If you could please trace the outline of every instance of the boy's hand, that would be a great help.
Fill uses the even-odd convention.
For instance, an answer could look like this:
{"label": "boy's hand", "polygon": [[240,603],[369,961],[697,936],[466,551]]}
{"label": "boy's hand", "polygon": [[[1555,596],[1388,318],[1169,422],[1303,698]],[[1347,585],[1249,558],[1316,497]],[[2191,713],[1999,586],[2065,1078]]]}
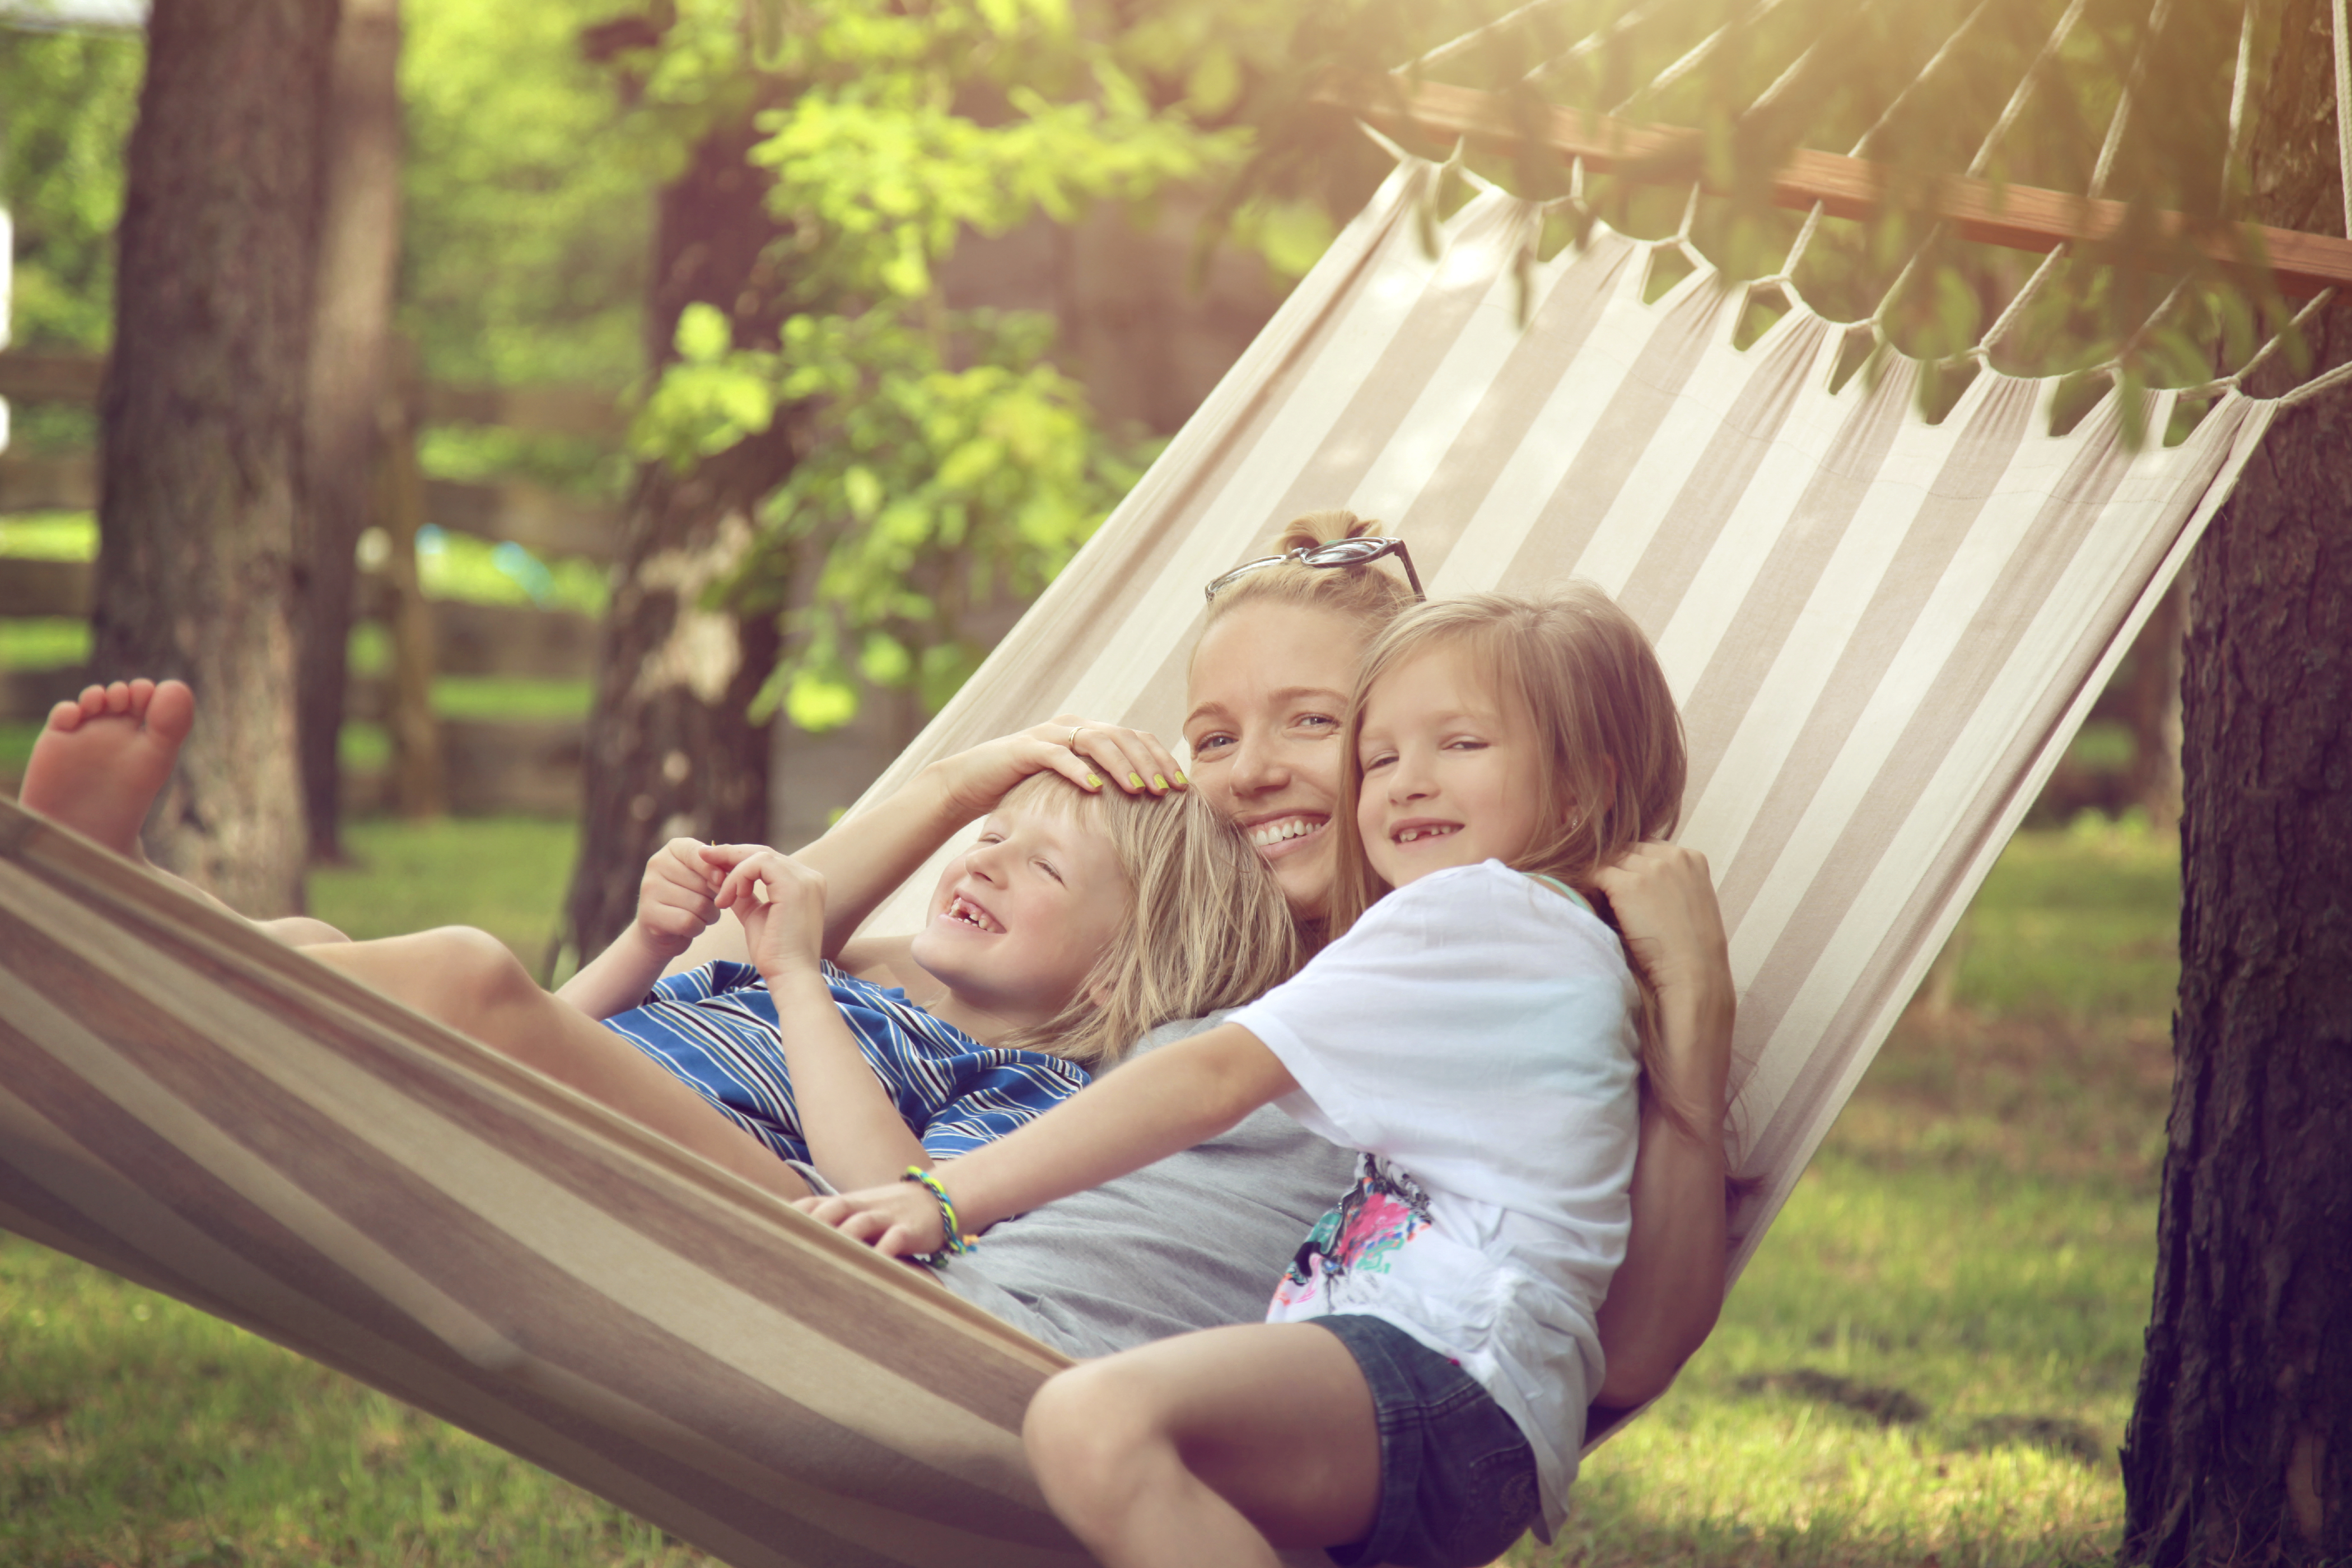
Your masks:
{"label": "boy's hand", "polygon": [[909,1181],[830,1196],[797,1199],[794,1205],[856,1239],[869,1243],[878,1251],[896,1257],[938,1253],[945,1245],[942,1213],[937,1200],[925,1186]]}
{"label": "boy's hand", "polygon": [[669,841],[649,859],[641,887],[635,924],[652,947],[666,957],[675,957],[719,917],[719,907],[714,900],[720,879],[703,861],[705,845],[684,837]]}
{"label": "boy's hand", "polygon": [[1187,781],[1172,755],[1148,731],[1064,714],[1037,726],[986,742],[947,758],[939,764],[956,810],[969,820],[986,815],[1014,786],[1032,773],[1052,770],[1090,793],[1110,784],[1128,793],[1160,795],[1187,787]]}
{"label": "boy's hand", "polygon": [[718,909],[732,909],[742,924],[754,967],[770,979],[782,973],[814,973],[821,966],[824,931],[824,879],[822,874],[775,849],[761,846],[706,846],[699,848],[700,859],[721,879],[714,901]]}

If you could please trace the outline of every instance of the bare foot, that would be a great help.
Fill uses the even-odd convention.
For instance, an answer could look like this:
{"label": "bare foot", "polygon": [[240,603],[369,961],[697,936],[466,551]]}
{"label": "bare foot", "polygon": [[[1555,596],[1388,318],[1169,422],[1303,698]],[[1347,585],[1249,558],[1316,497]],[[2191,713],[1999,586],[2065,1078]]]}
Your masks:
{"label": "bare foot", "polygon": [[19,799],[25,808],[79,832],[128,858],[144,862],[138,837],[151,805],[168,779],[194,721],[194,693],[182,681],[141,679],[87,688],[77,700],[59,702],[51,711],[28,761]]}

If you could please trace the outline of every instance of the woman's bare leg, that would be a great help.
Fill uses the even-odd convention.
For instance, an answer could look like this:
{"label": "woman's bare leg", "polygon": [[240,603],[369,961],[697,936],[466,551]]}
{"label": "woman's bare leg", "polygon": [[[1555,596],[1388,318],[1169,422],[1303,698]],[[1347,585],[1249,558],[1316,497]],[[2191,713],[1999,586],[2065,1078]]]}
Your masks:
{"label": "woman's bare leg", "polygon": [[413,935],[308,949],[311,956],[562,1082],[762,1187],[788,1198],[809,1195],[809,1189],[772,1152],[715,1109],[696,1091],[614,1032],[540,987],[502,942],[479,931],[451,926]]}
{"label": "woman's bare leg", "polygon": [[[141,680],[87,687],[78,699],[55,704],[28,762],[18,804],[159,873],[145,854],[139,836],[154,800],[167,782],[194,720],[194,692],[181,680]],[[297,946],[347,940],[332,926],[307,916],[250,922],[278,940]],[[224,909],[228,907],[196,885],[172,876],[181,886]]]}
{"label": "woman's bare leg", "polygon": [[1192,1332],[1073,1367],[1049,1381],[1033,1400],[1024,1421],[1024,1446],[1045,1493],[1058,1516],[1108,1568],[1171,1568],[1177,1564],[1276,1564],[1275,1547],[1333,1546],[1363,1539],[1373,1523],[1380,1487],[1380,1438],[1371,1394],[1351,1353],[1334,1334],[1310,1324],[1256,1324]]}

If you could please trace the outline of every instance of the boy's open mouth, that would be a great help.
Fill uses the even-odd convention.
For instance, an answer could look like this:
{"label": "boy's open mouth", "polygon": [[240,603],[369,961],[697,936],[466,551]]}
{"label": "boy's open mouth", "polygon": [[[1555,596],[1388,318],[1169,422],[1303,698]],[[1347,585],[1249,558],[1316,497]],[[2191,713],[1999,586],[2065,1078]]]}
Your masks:
{"label": "boy's open mouth", "polygon": [[992,933],[1002,933],[1004,928],[984,909],[959,893],[953,896],[943,913],[946,918],[971,925],[981,931]]}
{"label": "boy's open mouth", "polygon": [[1328,816],[1292,815],[1253,825],[1245,830],[1249,842],[1262,852],[1268,851],[1293,841],[1315,836],[1328,826]]}

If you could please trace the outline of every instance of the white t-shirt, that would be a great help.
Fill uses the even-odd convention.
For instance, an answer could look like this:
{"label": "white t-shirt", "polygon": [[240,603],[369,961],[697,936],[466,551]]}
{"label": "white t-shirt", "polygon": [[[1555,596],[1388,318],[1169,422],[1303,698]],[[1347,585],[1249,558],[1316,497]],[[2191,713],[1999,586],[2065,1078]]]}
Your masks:
{"label": "white t-shirt", "polygon": [[1340,1311],[1380,1317],[1454,1361],[1515,1419],[1531,1445],[1543,1488],[1545,1540],[1563,1520],[1590,1396],[1604,1370],[1595,1316],[1625,1247],[1638,1127],[1637,992],[1616,934],[1580,900],[1493,861],[1434,872],[1387,895],[1297,976],[1232,1016],[1276,1055],[1300,1089],[1276,1102],[1310,1131],[1363,1152],[1357,1184],[1317,1227],[1277,1289],[1269,1321],[1302,1321]]}

